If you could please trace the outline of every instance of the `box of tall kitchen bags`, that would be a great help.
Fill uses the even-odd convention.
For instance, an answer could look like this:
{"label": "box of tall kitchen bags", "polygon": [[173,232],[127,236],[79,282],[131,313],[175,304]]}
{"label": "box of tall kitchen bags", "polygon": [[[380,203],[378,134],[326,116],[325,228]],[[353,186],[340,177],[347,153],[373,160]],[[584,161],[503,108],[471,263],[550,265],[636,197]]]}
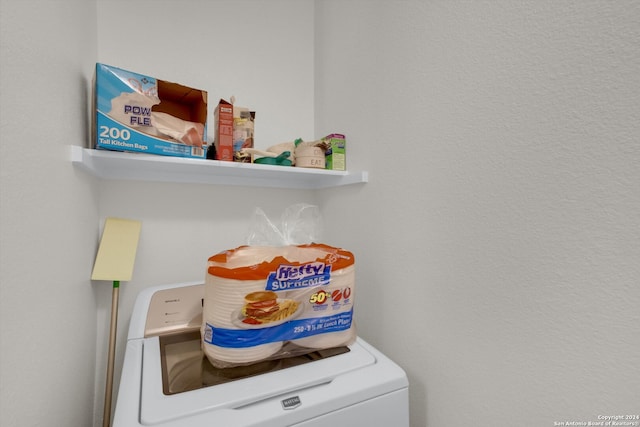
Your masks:
{"label": "box of tall kitchen bags", "polygon": [[120,151],[139,152],[168,156],[199,158],[206,158],[207,110],[207,92],[108,65],[97,63],[94,81],[94,102],[95,114],[93,134],[94,138],[93,144],[95,148]]}

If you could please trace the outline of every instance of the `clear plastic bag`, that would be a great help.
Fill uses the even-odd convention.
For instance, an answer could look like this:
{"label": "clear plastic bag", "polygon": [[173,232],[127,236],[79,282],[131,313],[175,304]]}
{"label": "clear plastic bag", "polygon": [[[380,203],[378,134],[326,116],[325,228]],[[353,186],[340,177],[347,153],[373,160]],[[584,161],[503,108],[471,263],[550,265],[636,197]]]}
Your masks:
{"label": "clear plastic bag", "polygon": [[310,204],[300,203],[287,207],[282,214],[280,219],[280,223],[276,224],[268,218],[265,212],[260,208],[256,208],[253,215],[246,243],[250,246],[282,246],[307,244],[322,241],[322,217],[318,207]]}

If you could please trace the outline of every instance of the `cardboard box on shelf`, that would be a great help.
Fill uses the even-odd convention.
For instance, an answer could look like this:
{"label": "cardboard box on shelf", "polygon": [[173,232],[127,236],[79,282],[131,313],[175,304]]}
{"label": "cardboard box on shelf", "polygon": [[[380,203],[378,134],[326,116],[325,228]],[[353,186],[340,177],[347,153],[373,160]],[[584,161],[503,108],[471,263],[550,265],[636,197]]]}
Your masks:
{"label": "cardboard box on shelf", "polygon": [[94,102],[95,114],[93,134],[95,138],[93,144],[95,148],[120,151],[141,152],[160,155],[181,157],[206,158],[207,106],[207,92],[103,64],[97,62],[94,85]]}
{"label": "cardboard box on shelf", "polygon": [[234,161],[233,133],[233,126],[234,122],[233,111],[233,104],[229,103],[221,98],[214,111],[215,133],[214,142],[216,150],[216,159],[224,161]]}
{"label": "cardboard box on shelf", "polygon": [[322,142],[326,144],[327,148],[325,152],[326,164],[326,169],[344,171],[346,170],[346,137],[342,134],[334,133],[322,138]]}
{"label": "cardboard box on shelf", "polygon": [[254,148],[254,128],[255,112],[251,111],[247,108],[237,106],[233,104],[235,98],[231,97],[231,103],[221,98],[214,112],[215,130],[215,136],[214,140],[216,156],[216,160],[231,161],[243,161],[236,156],[242,148]]}

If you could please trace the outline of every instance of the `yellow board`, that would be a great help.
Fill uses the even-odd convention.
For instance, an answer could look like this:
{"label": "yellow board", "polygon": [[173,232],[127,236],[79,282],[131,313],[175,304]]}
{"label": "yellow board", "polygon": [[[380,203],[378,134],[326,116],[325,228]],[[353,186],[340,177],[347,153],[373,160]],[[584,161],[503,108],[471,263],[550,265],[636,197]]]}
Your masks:
{"label": "yellow board", "polygon": [[107,218],[105,224],[100,244],[96,258],[91,279],[94,280],[127,281],[131,280],[141,228],[141,222],[139,221],[115,218]]}

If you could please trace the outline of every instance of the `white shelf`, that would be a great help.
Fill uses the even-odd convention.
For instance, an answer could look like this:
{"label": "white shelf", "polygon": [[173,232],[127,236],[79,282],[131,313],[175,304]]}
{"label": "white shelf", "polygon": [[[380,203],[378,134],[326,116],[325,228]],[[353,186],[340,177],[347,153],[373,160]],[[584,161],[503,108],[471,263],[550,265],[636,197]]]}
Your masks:
{"label": "white shelf", "polygon": [[368,172],[337,171],[255,164],[251,164],[144,154],[140,153],[130,153],[82,148],[78,146],[71,146],[71,161],[75,165],[102,179],[211,184],[304,189],[319,189],[368,182]]}

